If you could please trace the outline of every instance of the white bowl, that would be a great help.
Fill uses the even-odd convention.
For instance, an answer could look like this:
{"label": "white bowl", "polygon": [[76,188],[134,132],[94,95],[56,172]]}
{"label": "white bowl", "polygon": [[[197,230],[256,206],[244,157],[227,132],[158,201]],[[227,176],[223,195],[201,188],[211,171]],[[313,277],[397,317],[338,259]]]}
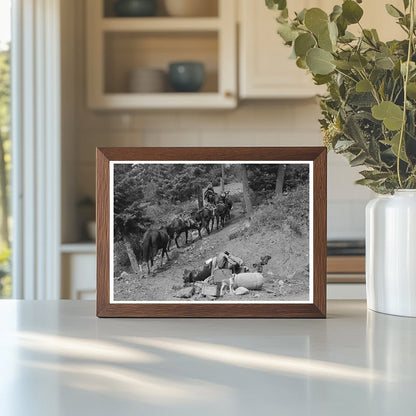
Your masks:
{"label": "white bowl", "polygon": [[218,0],[165,0],[165,7],[168,15],[175,17],[190,17],[205,16],[209,17],[218,15]]}
{"label": "white bowl", "polygon": [[128,91],[132,93],[159,93],[167,91],[167,75],[165,71],[160,69],[146,68],[137,68],[130,71],[128,81]]}

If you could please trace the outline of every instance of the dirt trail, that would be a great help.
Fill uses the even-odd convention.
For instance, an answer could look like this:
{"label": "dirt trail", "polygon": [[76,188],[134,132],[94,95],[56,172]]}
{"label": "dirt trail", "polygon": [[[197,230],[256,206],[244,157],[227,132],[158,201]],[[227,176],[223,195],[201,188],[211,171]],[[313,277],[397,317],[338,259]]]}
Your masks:
{"label": "dirt trail", "polygon": [[209,236],[204,230],[202,239],[193,235],[194,240],[186,246],[184,234],[179,240],[180,249],[176,248],[174,241],[169,252],[170,261],[166,262],[160,268],[160,254],[155,259],[155,263],[152,274],[148,275],[146,266],[141,276],[124,273],[114,278],[114,300],[119,301],[183,301],[208,300],[204,297],[199,299],[197,295],[190,299],[179,299],[174,296],[179,287],[183,285],[183,273],[185,269],[191,270],[199,268],[203,265],[205,261],[223,251],[227,251],[243,259],[245,265],[254,272],[252,265],[258,262],[262,256],[269,254],[272,258],[262,272],[266,282],[261,291],[250,291],[249,295],[239,296],[228,294],[218,300],[225,301],[283,301],[308,300],[309,292],[309,272],[308,243],[307,238],[297,236],[284,227],[280,230],[266,230],[250,235],[241,235],[230,240],[230,235],[239,234],[248,224],[242,214],[241,207],[236,206],[233,210],[233,219],[217,232],[216,227]]}

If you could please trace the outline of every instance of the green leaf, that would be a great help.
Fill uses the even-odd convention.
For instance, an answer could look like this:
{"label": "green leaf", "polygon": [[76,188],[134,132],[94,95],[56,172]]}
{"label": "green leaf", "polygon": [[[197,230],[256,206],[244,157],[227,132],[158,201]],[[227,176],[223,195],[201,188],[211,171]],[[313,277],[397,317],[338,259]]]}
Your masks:
{"label": "green leaf", "polygon": [[285,0],[265,0],[265,3],[268,8],[272,10],[282,10],[286,8],[287,6],[287,1]]}
{"label": "green leaf", "polygon": [[328,27],[327,28],[327,29],[319,34],[318,37],[318,41],[319,47],[329,52],[333,52],[334,50],[334,45],[331,39]]}
{"label": "green leaf", "polygon": [[307,10],[305,7],[302,11],[296,14],[296,18],[299,22],[303,23],[304,21],[305,15],[307,11]]}
{"label": "green leaf", "polygon": [[[391,146],[391,150],[396,157],[397,157],[399,152],[400,136],[400,132],[397,133],[397,134],[393,136],[392,140],[390,142],[386,141],[382,141],[387,145]],[[399,158],[404,161],[407,162],[409,161],[407,155],[406,156],[405,144],[405,140],[403,139],[401,148],[400,149],[400,156]]]}
{"label": "green leaf", "polygon": [[375,64],[378,68],[386,70],[393,70],[394,68],[395,62],[394,62],[392,57],[381,56],[377,56],[375,60]]}
{"label": "green leaf", "polygon": [[342,14],[341,16],[339,16],[336,22],[340,36],[342,37],[345,35],[347,27],[348,27],[348,23]]}
{"label": "green leaf", "polygon": [[318,8],[312,8],[307,10],[305,15],[304,22],[305,25],[313,34],[318,35],[326,30],[327,30],[328,16],[322,9]]}
{"label": "green leaf", "polygon": [[350,166],[353,167],[355,167],[364,164],[367,158],[367,155],[363,152],[360,153],[360,154],[351,160],[350,161]]}
{"label": "green leaf", "polygon": [[305,58],[303,57],[298,57],[296,61],[297,68],[298,67],[302,69],[308,69]]}
{"label": "green leaf", "polygon": [[364,79],[363,79],[356,84],[356,91],[360,93],[361,92],[371,92],[371,84],[368,80]]}
{"label": "green leaf", "polygon": [[394,6],[390,4],[386,4],[385,7],[388,13],[392,16],[397,18],[402,17],[405,15],[398,9]]}
{"label": "green leaf", "polygon": [[335,22],[342,14],[342,7],[338,5],[335,5],[331,14],[329,15],[330,19],[331,22]]}
{"label": "green leaf", "polygon": [[316,85],[323,85],[329,83],[331,80],[331,76],[327,74],[328,75],[323,75],[315,74],[313,77],[313,79]]}
{"label": "green leaf", "polygon": [[402,125],[403,111],[400,106],[397,105],[390,101],[384,101],[379,104],[372,107],[372,114],[375,119],[383,121],[385,125],[388,129],[393,131],[400,130]]}
{"label": "green leaf", "polygon": [[358,54],[355,54],[351,56],[349,61],[351,65],[355,68],[359,70],[362,70],[368,63],[368,61],[362,56]]}
{"label": "green leaf", "polygon": [[374,170],[366,170],[368,171],[363,171],[359,172],[363,177],[367,179],[371,179],[376,181],[382,179],[384,179],[390,176],[392,174],[389,172],[382,172]]}
{"label": "green leaf", "polygon": [[408,98],[415,100],[416,100],[416,82],[411,82],[407,84],[407,94]]}
{"label": "green leaf", "polygon": [[363,15],[363,10],[355,1],[349,0],[345,0],[342,6],[343,11],[342,15],[349,24],[353,24],[358,23]]}
{"label": "green leaf", "polygon": [[403,2],[405,10],[409,7],[409,0],[403,0]]}
{"label": "green leaf", "polygon": [[354,145],[354,142],[349,140],[338,140],[335,145],[334,147],[334,151],[339,153],[343,152],[347,150],[352,146]]}
{"label": "green leaf", "polygon": [[319,48],[313,48],[308,51],[306,55],[306,62],[310,71],[315,75],[316,74],[322,75],[326,75],[334,71],[335,65],[332,63],[333,59],[333,55],[329,52]]}
{"label": "green leaf", "polygon": [[342,70],[350,70],[352,67],[351,63],[347,61],[341,60],[333,60],[332,63],[338,68]]}
{"label": "green leaf", "polygon": [[285,23],[286,24],[280,24],[277,31],[278,33],[287,44],[295,40],[298,35],[298,32],[291,27],[290,25]]}
{"label": "green leaf", "polygon": [[379,42],[380,40],[376,29],[371,29],[371,31],[373,38],[376,42]]}
{"label": "green leaf", "polygon": [[313,48],[316,44],[316,42],[312,35],[308,33],[301,33],[296,39],[294,43],[294,49],[297,56],[300,57],[304,58],[309,49]]}

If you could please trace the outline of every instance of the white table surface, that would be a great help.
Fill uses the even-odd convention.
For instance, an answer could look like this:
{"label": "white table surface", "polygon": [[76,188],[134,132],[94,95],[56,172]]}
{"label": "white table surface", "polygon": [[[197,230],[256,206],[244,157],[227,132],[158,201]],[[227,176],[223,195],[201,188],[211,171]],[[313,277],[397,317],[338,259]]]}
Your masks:
{"label": "white table surface", "polygon": [[416,319],[395,317],[367,311],[362,301],[329,301],[327,320],[167,319],[99,319],[95,317],[95,302],[77,301],[36,302],[24,301],[0,301],[0,416],[129,415],[301,415],[394,415],[403,416],[416,414]]}

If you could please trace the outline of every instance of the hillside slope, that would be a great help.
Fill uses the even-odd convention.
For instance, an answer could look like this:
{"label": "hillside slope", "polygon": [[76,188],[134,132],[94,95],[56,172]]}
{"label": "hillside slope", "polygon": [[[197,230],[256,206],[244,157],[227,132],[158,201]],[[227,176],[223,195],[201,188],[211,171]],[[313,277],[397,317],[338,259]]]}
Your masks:
{"label": "hillside slope", "polygon": [[[119,301],[180,301],[174,295],[183,284],[183,274],[185,269],[191,270],[200,268],[206,260],[223,251],[228,251],[234,255],[243,259],[246,266],[253,270],[252,263],[257,263],[262,256],[270,255],[271,259],[263,272],[265,283],[262,291],[252,291],[246,296],[236,296],[228,293],[218,300],[225,301],[282,301],[309,300],[309,242],[307,236],[297,234],[289,227],[284,225],[278,229],[271,229],[266,224],[256,229],[255,233],[247,232],[247,221],[243,214],[241,204],[237,204],[233,210],[233,218],[224,228],[217,231],[216,229],[208,236],[204,231],[202,240],[194,236],[194,241],[186,246],[184,234],[179,240],[180,248],[178,249],[171,243],[170,261],[164,260],[164,265],[160,268],[160,256],[156,257],[152,272],[149,276],[145,266],[141,276],[129,274],[129,269],[114,278],[114,300]],[[196,295],[187,301],[198,300],[206,301],[207,298]]]}

